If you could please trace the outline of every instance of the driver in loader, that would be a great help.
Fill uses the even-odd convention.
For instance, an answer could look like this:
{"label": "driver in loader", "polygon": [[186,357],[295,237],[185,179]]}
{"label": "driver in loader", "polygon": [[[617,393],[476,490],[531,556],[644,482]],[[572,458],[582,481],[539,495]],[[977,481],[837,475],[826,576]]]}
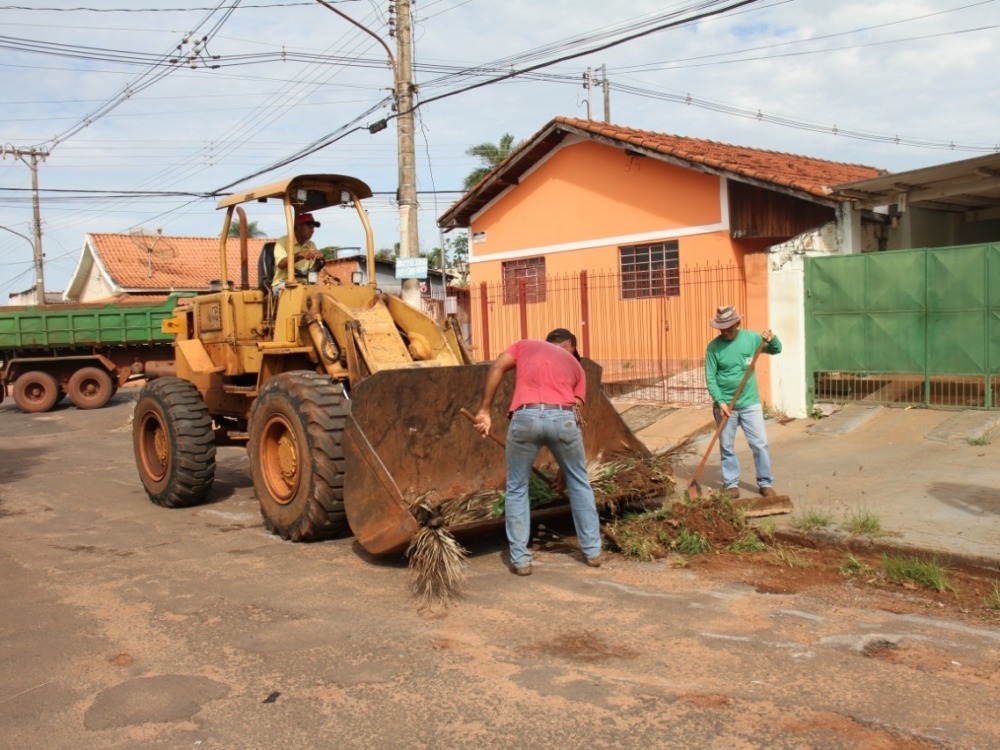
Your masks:
{"label": "driver in loader", "polygon": [[[303,282],[307,281],[309,272],[315,268],[317,261],[321,261],[324,257],[322,253],[311,239],[316,228],[321,226],[309,212],[296,217],[294,225],[294,233],[295,243],[293,247],[294,265],[296,280]],[[274,249],[274,274],[272,282],[272,292],[276,295],[285,285],[287,281],[288,244],[288,236],[286,235],[276,241]]]}

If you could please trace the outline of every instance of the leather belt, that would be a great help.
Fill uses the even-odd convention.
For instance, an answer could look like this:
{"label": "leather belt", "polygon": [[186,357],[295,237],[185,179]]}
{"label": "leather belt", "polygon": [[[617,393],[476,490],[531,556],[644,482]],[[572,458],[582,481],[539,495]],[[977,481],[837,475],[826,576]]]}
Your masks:
{"label": "leather belt", "polygon": [[520,406],[514,411],[519,411],[524,409],[541,410],[557,410],[572,411],[574,407],[558,404],[536,403],[528,403]]}

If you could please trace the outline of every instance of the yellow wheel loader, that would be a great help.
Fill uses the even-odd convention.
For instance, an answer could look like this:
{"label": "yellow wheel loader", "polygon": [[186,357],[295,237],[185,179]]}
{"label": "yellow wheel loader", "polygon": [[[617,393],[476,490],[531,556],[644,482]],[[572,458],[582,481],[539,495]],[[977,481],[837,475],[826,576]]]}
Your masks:
{"label": "yellow wheel loader", "polygon": [[[359,179],[337,175],[303,175],[232,195],[217,204],[226,211],[220,238],[220,279],[228,279],[227,240],[235,212],[242,232],[248,224],[241,203],[280,202],[289,239],[293,237],[296,215],[353,208],[365,232],[367,272],[342,285],[304,284],[287,262],[285,286],[274,295],[268,245],[258,262],[259,288],[249,288],[246,234],[241,239],[240,284],[224,283],[221,290],[187,300],[162,327],[175,336],[175,365],[155,371],[136,403],[132,440],[140,478],[152,502],[167,507],[188,507],[204,500],[213,486],[217,445],[246,445],[255,492],[267,527],[287,540],[308,541],[353,532],[364,549],[378,555],[403,551],[426,517],[427,497],[450,497],[504,485],[506,456],[498,446],[476,434],[461,414],[461,408],[477,406],[489,364],[474,364],[453,316],[445,324],[377,288],[372,230],[361,201],[371,196],[369,187]],[[584,436],[589,456],[620,451],[645,452],[600,390],[600,368],[585,359],[589,385]],[[508,378],[496,399],[495,423],[500,425],[513,382]],[[470,533],[498,526],[495,522],[470,524]]]}

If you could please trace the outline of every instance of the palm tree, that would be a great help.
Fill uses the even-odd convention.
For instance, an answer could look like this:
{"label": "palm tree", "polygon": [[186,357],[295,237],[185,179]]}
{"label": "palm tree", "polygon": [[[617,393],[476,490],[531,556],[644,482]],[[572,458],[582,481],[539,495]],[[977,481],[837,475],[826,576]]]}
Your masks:
{"label": "palm tree", "polygon": [[505,133],[496,144],[487,142],[481,143],[466,150],[466,155],[477,157],[482,161],[483,165],[472,171],[464,180],[464,188],[467,192],[522,144],[520,143],[515,144],[513,135]]}
{"label": "palm tree", "polygon": [[[247,238],[254,238],[265,237],[267,234],[258,227],[258,222],[254,221],[250,221],[247,225]],[[235,218],[230,225],[228,236],[230,237],[237,238],[240,236],[240,222],[238,218]]]}

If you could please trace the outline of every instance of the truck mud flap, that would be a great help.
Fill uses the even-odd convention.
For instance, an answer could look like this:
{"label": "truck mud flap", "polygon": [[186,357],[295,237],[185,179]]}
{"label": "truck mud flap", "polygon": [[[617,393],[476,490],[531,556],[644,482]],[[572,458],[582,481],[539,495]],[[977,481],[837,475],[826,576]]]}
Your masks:
{"label": "truck mud flap", "polygon": [[[420,525],[410,508],[419,501],[434,501],[488,489],[504,488],[507,467],[503,448],[478,434],[460,409],[477,410],[490,363],[463,366],[388,370],[376,373],[355,384],[351,391],[352,409],[344,441],[345,463],[345,509],[349,523],[360,544],[373,555],[403,552]],[[600,388],[600,367],[587,359],[583,361],[588,377],[584,438],[588,459],[628,452],[637,455],[649,455],[645,447],[630,431]],[[496,396],[492,414],[494,434],[502,440],[506,438],[507,412],[513,389],[513,373],[508,373]],[[551,454],[543,450],[535,464],[540,467],[555,467]]]}

